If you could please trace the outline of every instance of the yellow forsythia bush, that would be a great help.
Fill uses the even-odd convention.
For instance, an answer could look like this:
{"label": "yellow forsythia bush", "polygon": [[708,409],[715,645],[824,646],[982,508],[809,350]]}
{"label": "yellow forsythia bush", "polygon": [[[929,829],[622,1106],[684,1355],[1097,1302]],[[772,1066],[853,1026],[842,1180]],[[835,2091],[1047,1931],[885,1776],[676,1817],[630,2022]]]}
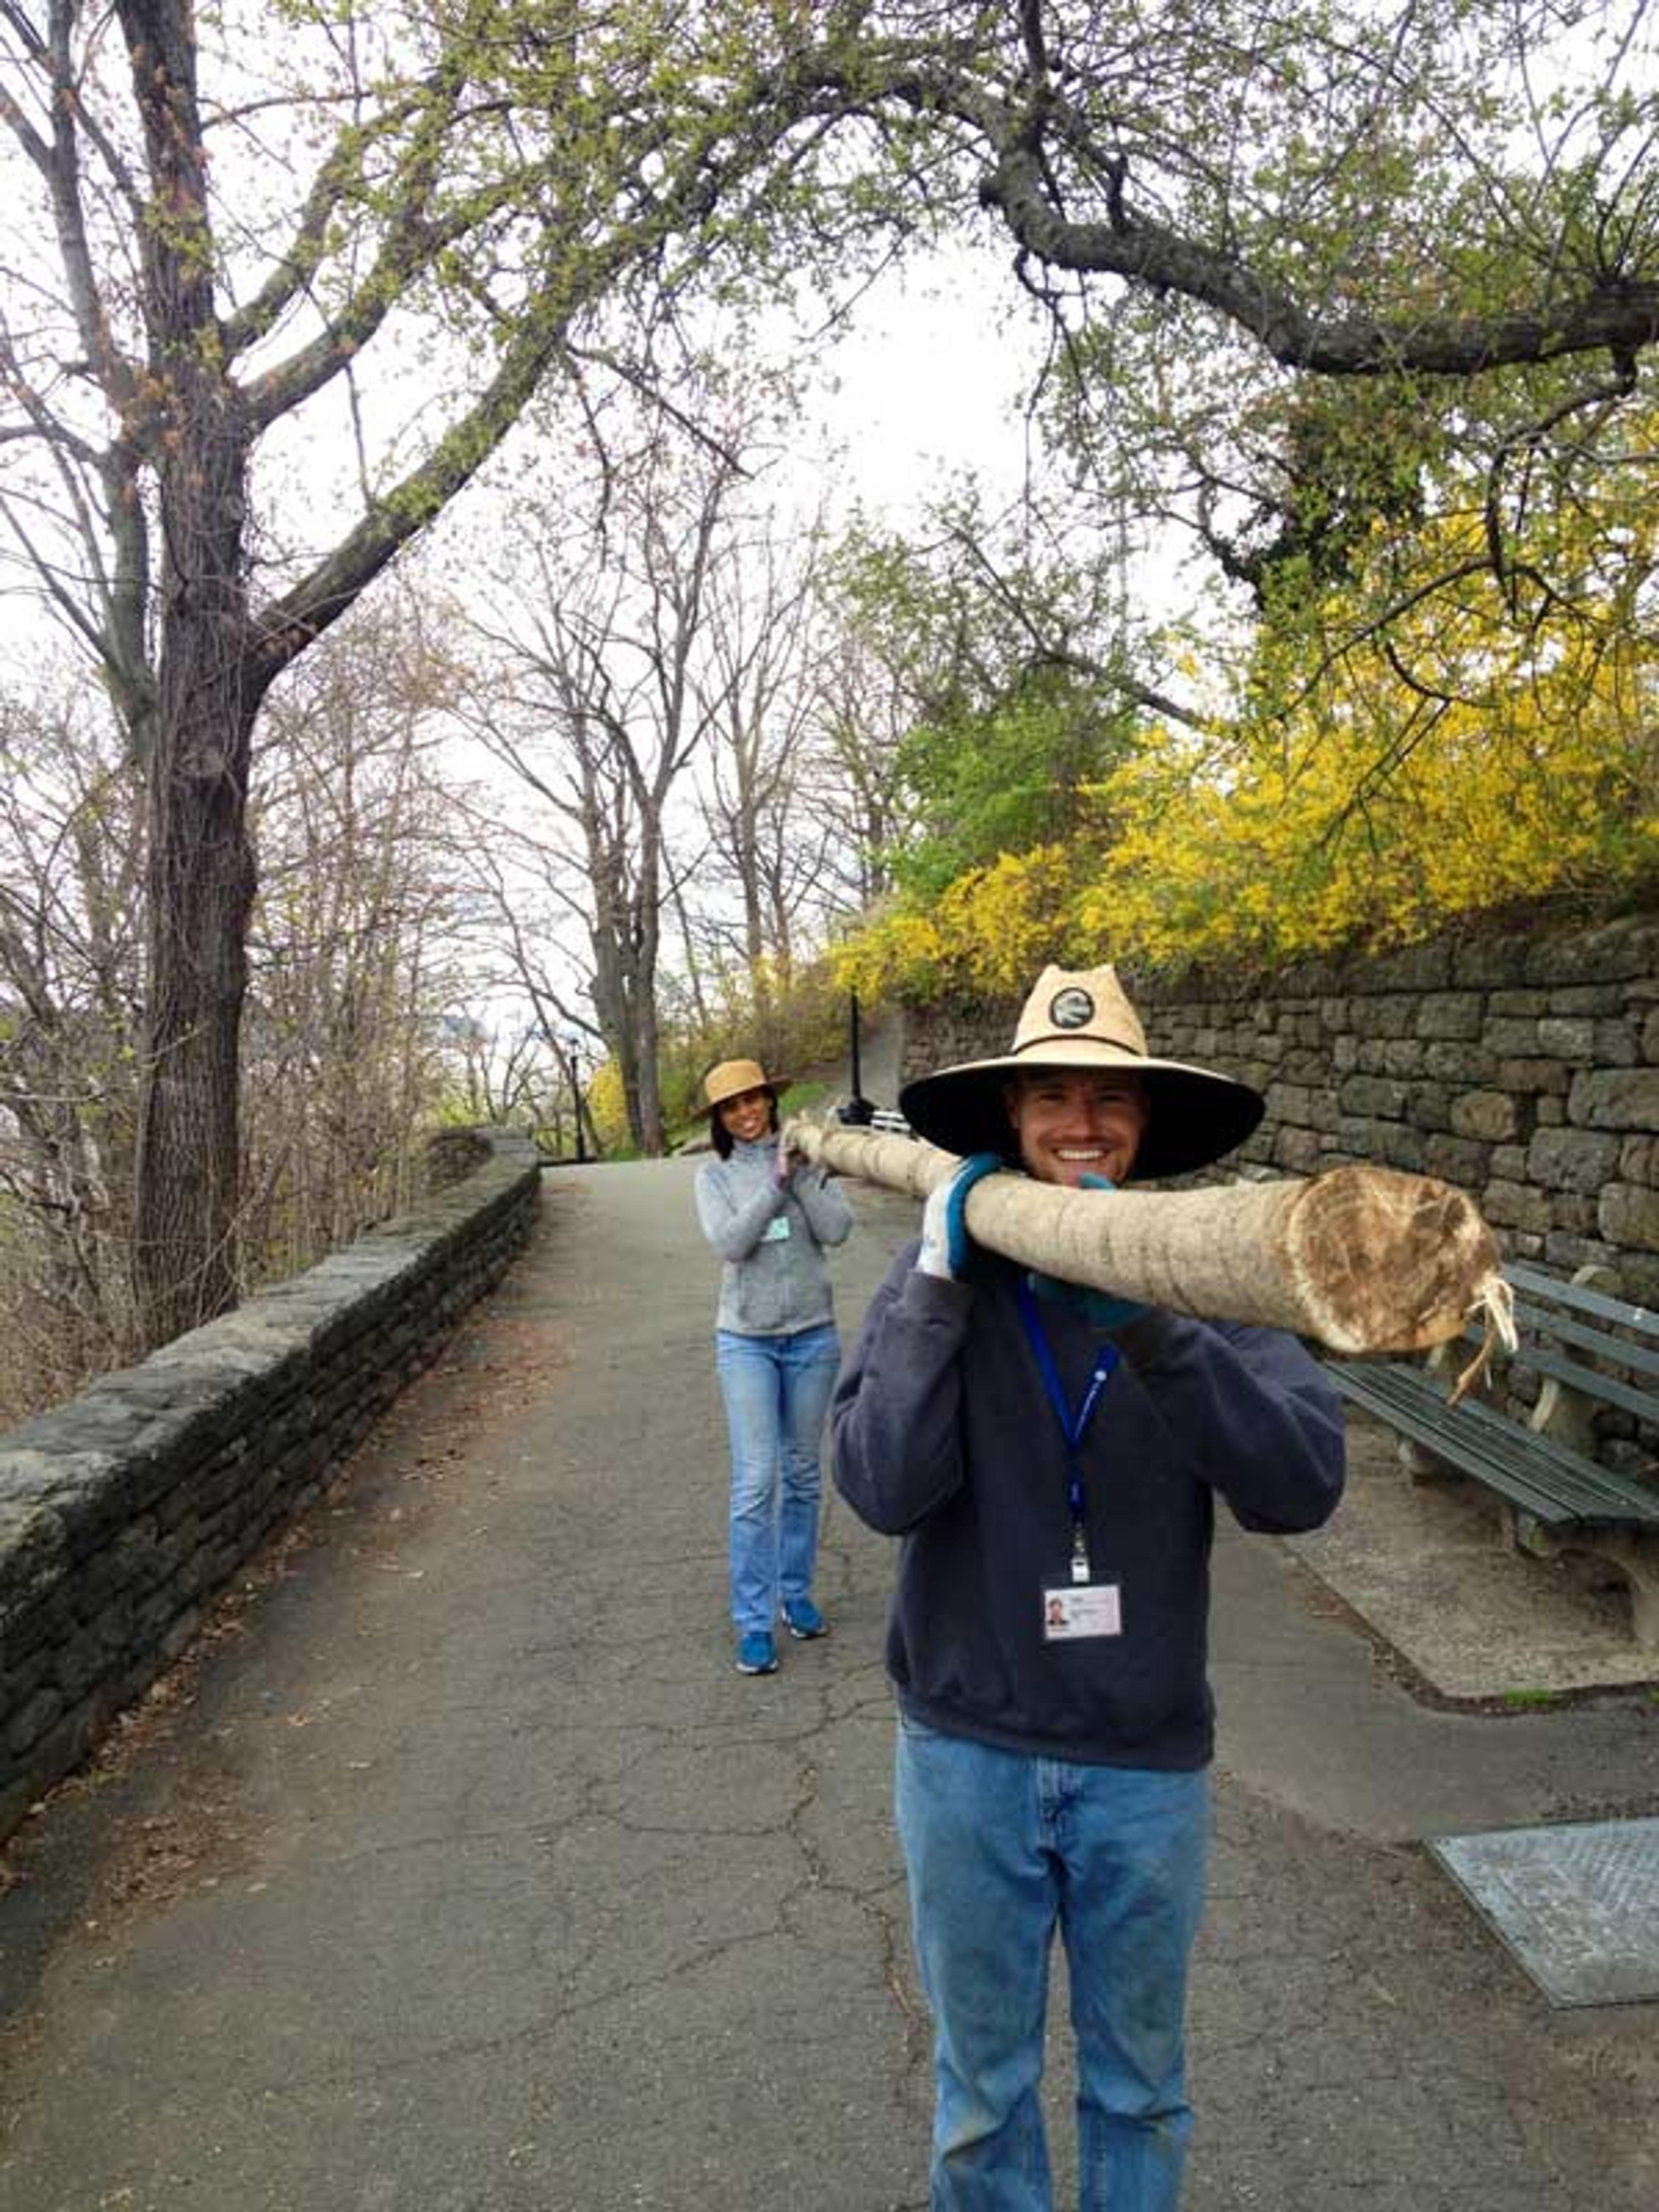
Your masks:
{"label": "yellow forsythia bush", "polygon": [[626,1148],[629,1137],[625,1093],[620,1069],[615,1060],[608,1057],[599,1065],[589,1080],[586,1094],[587,1106],[599,1143],[608,1153]]}
{"label": "yellow forsythia bush", "polygon": [[1601,903],[1659,886],[1659,671],[1639,605],[1644,580],[1659,574],[1659,520],[1632,512],[1613,540],[1584,554],[1601,591],[1551,626],[1514,622],[1479,557],[1479,518],[1467,514],[1434,526],[1421,560],[1463,579],[1456,594],[1424,592],[1422,608],[1375,635],[1356,586],[1257,635],[1234,722],[1212,737],[1156,726],[1090,794],[1082,831],[1067,848],[1044,846],[963,875],[928,907],[893,909],[842,949],[842,976],[862,989],[969,994],[1013,992],[1047,958],[1079,964],[1107,957],[1168,964],[1276,962],[1350,945],[1376,949],[1425,937],[1452,916],[1551,898]]}
{"label": "yellow forsythia bush", "polygon": [[834,957],[836,981],[874,1002],[895,993],[921,996],[1004,994],[1019,991],[1036,969],[1051,958],[1085,964],[1104,956],[1079,937],[1079,896],[1098,866],[1098,849],[1091,844],[1039,846],[959,876],[926,911],[902,903],[876,918],[842,945]]}

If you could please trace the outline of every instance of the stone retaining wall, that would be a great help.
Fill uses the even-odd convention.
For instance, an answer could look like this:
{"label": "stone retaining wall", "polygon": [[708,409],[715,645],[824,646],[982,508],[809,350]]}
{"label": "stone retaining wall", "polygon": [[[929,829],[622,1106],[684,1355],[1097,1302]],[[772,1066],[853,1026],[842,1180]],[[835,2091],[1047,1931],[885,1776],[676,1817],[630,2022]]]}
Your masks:
{"label": "stone retaining wall", "polygon": [[[1626,1296],[1659,1306],[1659,916],[1649,915],[1587,929],[1443,939],[1384,958],[1308,963],[1267,976],[1124,977],[1158,1054],[1214,1066],[1257,1085],[1269,1102],[1266,1121],[1234,1160],[1298,1176],[1359,1160],[1439,1176],[1472,1195],[1511,1257],[1534,1259],[1566,1273],[1589,1261],[1615,1267]],[[908,1012],[901,1076],[1007,1048],[1018,1004]]]}
{"label": "stone retaining wall", "polygon": [[[305,1274],[259,1293],[234,1312],[181,1337],[135,1367],[102,1376],[85,1394],[0,1436],[0,1838],[9,1833],[42,1791],[79,1763],[113,1718],[183,1651],[228,1579],[276,1531],[322,1492],[381,1412],[434,1357],[460,1316],[497,1282],[529,1235],[540,1185],[537,1155],[528,1139],[487,1133],[458,1152],[453,1138],[441,1148],[433,1194],[419,1209],[375,1229]],[[456,1158],[483,1160],[464,1180],[445,1182]]]}

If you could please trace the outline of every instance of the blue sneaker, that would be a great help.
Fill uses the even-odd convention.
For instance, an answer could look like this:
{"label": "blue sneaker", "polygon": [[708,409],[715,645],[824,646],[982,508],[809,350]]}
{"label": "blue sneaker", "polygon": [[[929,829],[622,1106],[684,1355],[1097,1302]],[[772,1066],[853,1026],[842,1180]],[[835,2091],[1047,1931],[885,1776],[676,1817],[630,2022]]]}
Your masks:
{"label": "blue sneaker", "polygon": [[745,1632],[738,1642],[735,1662],[738,1672],[750,1675],[766,1674],[777,1670],[778,1662],[773,1637],[769,1631],[760,1630]]}
{"label": "blue sneaker", "polygon": [[812,1640],[828,1633],[828,1624],[822,1613],[809,1597],[784,1600],[782,1610],[791,1636],[799,1640]]}

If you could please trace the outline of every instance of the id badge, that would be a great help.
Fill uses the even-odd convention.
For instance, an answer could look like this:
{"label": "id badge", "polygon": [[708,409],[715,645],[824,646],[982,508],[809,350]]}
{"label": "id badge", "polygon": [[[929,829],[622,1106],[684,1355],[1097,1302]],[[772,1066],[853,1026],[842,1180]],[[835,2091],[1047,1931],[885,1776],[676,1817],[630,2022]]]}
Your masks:
{"label": "id badge", "polygon": [[1120,1589],[1116,1584],[1093,1584],[1084,1587],[1050,1588],[1042,1591],[1043,1640],[1051,1642],[1119,1636],[1121,1632]]}
{"label": "id badge", "polygon": [[763,1234],[762,1242],[786,1241],[790,1237],[790,1224],[787,1215],[781,1214],[776,1216],[769,1222]]}

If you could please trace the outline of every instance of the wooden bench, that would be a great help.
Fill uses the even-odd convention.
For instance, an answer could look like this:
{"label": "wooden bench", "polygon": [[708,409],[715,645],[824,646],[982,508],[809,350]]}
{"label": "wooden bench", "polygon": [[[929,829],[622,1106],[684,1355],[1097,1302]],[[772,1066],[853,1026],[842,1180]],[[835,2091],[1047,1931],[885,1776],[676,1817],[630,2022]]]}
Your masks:
{"label": "wooden bench", "polygon": [[1328,1360],[1330,1378],[1342,1395],[1395,1430],[1416,1451],[1407,1460],[1419,1476],[1453,1468],[1498,1494],[1506,1541],[1538,1557],[1582,1552],[1611,1565],[1630,1590],[1633,1632],[1639,1645],[1659,1650],[1659,1483],[1599,1464],[1595,1457],[1598,1413],[1611,1407],[1630,1415],[1648,1439],[1659,1426],[1659,1313],[1622,1298],[1609,1269],[1585,1268],[1568,1282],[1530,1266],[1511,1262],[1504,1272],[1514,1292],[1519,1348],[1494,1360],[1493,1376],[1501,1381],[1509,1368],[1528,1370],[1539,1379],[1536,1403],[1519,1419],[1473,1393],[1455,1407],[1449,1401],[1454,1376],[1471,1353],[1462,1340],[1439,1349],[1426,1364],[1378,1359]]}

